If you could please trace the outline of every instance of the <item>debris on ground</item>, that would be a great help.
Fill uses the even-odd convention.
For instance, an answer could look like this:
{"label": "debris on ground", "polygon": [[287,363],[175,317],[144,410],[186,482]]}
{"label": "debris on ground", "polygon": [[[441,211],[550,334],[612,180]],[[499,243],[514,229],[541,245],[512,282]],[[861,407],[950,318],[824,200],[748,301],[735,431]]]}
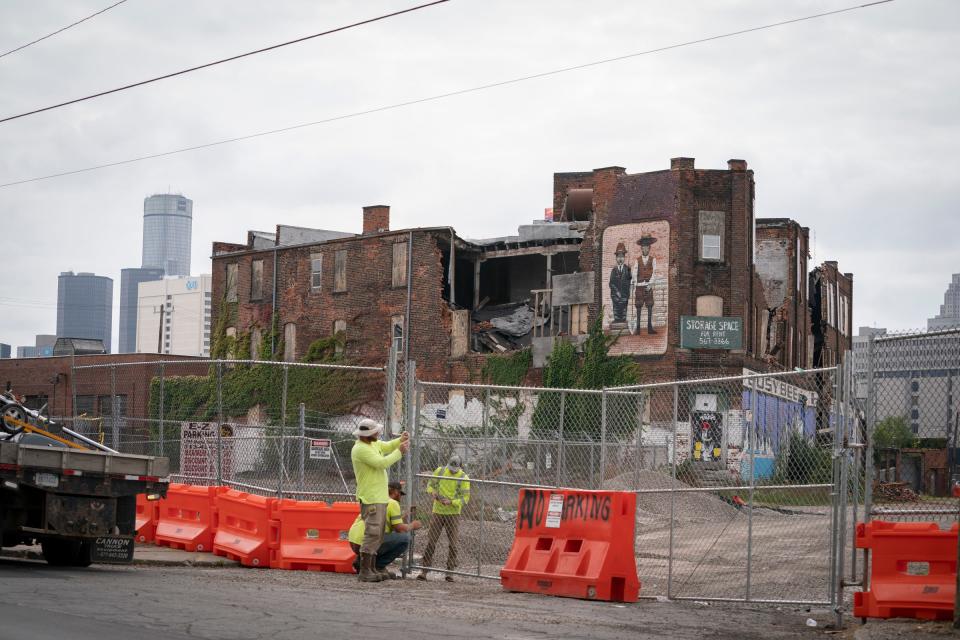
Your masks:
{"label": "debris on ground", "polygon": [[874,484],[874,500],[878,502],[884,501],[889,502],[919,502],[920,498],[909,486],[907,482],[879,482]]}

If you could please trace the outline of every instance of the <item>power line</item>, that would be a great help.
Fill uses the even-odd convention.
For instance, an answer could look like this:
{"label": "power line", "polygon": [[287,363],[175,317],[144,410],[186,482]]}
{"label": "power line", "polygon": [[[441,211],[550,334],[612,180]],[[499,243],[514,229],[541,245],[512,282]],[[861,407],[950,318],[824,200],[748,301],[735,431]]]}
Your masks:
{"label": "power line", "polygon": [[64,27],[30,42],[15,48],[4,53],[0,54],[0,58],[4,57],[33,45],[69,29],[93,18],[127,1],[128,0],[119,0],[119,1],[105,8]]}
{"label": "power line", "polygon": [[450,0],[434,0],[434,1],[336,28],[277,44],[170,73],[134,83],[71,100],[0,119],[1,123],[48,111],[148,84],[251,56],[320,37],[376,22],[447,2]]}
{"label": "power line", "polygon": [[887,3],[895,0],[879,0],[870,3],[736,31],[634,53],[594,61],[473,87],[335,116],[328,118],[191,146],[77,169],[0,184],[0,188],[4,188],[149,160],[233,143],[364,116],[491,89],[610,63],[722,39],[847,12]]}

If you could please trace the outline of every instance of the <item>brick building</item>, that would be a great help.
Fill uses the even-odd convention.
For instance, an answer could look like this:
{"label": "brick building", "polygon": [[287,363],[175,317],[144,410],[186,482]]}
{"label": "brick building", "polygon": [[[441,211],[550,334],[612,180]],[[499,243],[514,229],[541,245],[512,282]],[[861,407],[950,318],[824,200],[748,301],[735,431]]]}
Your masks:
{"label": "brick building", "polygon": [[[38,409],[46,403],[47,414],[56,417],[73,416],[85,413],[89,415],[112,415],[111,395],[117,396],[117,416],[125,416],[147,417],[151,380],[161,372],[158,364],[151,364],[163,360],[178,363],[165,365],[167,375],[204,375],[208,372],[205,364],[191,365],[197,358],[154,354],[104,354],[98,355],[22,358],[0,361],[0,385],[13,390],[17,396],[25,396],[27,407]],[[110,367],[91,369],[76,369],[72,367],[116,364],[112,376]],[[132,425],[145,428],[147,425]]]}
{"label": "brick building", "polygon": [[853,303],[853,273],[841,273],[836,261],[827,261],[811,271],[809,281],[809,294],[812,324],[811,331],[813,342],[813,367],[828,367],[838,364],[843,353],[853,350],[852,334],[853,318],[852,311]]}
{"label": "brick building", "polygon": [[648,380],[685,379],[812,366],[815,355],[807,280],[808,229],[789,219],[753,219],[754,178],[745,161],[732,159],[725,170],[697,169],[692,158],[674,158],[669,169],[629,175],[621,166],[554,175],[554,219],[521,226],[517,235],[480,240],[464,239],[449,227],[391,230],[388,206],[364,206],[362,234],[278,226],[274,232],[248,232],[246,244],[213,243],[213,325],[227,312],[227,335],[248,335],[252,351],[234,357],[265,357],[260,345],[289,361],[302,359],[314,342],[340,333],[347,362],[381,366],[387,359],[391,335],[404,336],[402,357],[416,360],[423,380],[477,381],[486,353],[506,353],[531,346],[535,370],[543,365],[558,335],[579,343],[591,322],[601,316],[605,331],[618,337],[611,351],[636,358]]}
{"label": "brick building", "polygon": [[809,228],[801,226],[793,220],[783,218],[757,219],[756,230],[756,269],[763,285],[768,306],[768,317],[764,334],[766,356],[784,369],[811,368],[813,360],[813,347],[807,285],[809,246]]}
{"label": "brick building", "polygon": [[[227,335],[250,334],[251,354],[233,354],[237,357],[269,357],[257,349],[275,322],[277,338],[265,346],[288,361],[302,359],[314,341],[342,334],[345,359],[354,364],[384,365],[392,336],[402,336],[402,357],[417,360],[421,378],[435,380],[474,380],[482,364],[478,349],[504,352],[528,344],[533,311],[528,308],[532,291],[546,289],[553,276],[574,272],[581,237],[572,224],[525,225],[519,235],[475,241],[463,240],[449,227],[390,230],[388,206],[363,207],[363,234],[301,229],[278,225],[275,234],[251,231],[246,244],[213,243],[213,323],[216,327],[223,313],[229,313]],[[530,325],[518,331],[517,342],[503,334],[472,330],[485,314],[496,319],[516,312]]]}

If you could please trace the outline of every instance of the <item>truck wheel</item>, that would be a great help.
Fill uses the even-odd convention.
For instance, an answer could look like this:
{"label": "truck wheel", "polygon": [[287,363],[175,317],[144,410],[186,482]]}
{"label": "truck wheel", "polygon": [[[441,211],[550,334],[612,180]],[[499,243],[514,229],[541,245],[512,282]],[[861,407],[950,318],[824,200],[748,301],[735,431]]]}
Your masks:
{"label": "truck wheel", "polygon": [[24,422],[26,421],[26,415],[22,408],[15,405],[11,405],[6,407],[0,417],[0,426],[6,434],[15,435],[21,432],[23,428],[15,423],[11,420],[8,421],[8,417]]}
{"label": "truck wheel", "polygon": [[48,539],[41,542],[43,555],[48,564],[52,566],[73,567],[88,567],[92,561],[92,548],[89,542],[84,542],[66,539]]}

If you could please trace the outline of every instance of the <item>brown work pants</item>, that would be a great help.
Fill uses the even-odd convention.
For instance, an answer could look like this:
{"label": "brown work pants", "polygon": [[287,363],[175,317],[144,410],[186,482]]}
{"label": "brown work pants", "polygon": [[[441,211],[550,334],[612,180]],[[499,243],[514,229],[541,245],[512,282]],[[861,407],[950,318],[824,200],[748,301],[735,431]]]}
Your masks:
{"label": "brown work pants", "polygon": [[361,546],[360,553],[376,555],[383,539],[386,520],[387,504],[361,504],[360,513],[364,523],[364,537]]}
{"label": "brown work pants", "polygon": [[442,531],[446,528],[448,544],[447,570],[455,570],[457,565],[458,532],[459,522],[459,515],[453,515],[433,514],[429,527],[427,543],[423,556],[423,566],[428,567],[432,566],[434,552]]}

